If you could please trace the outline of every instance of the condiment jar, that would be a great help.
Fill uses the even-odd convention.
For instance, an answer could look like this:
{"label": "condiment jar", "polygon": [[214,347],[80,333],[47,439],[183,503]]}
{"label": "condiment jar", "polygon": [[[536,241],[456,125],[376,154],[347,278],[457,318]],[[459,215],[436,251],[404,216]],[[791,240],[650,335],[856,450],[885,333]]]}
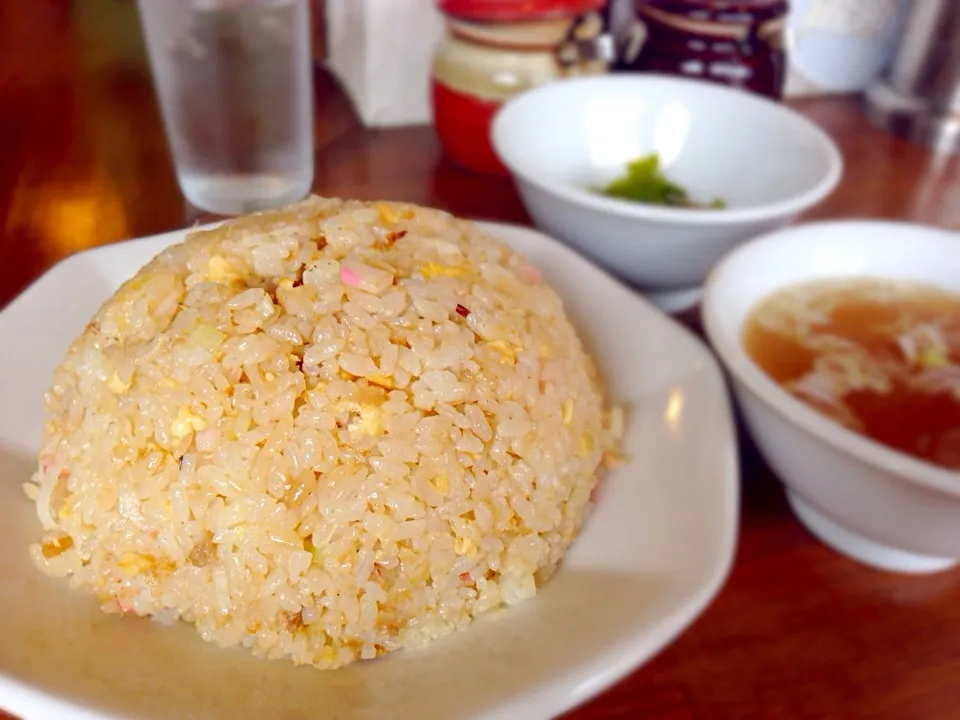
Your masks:
{"label": "condiment jar", "polygon": [[439,9],[446,17],[446,33],[435,54],[432,69],[432,97],[435,129],[447,154],[461,165],[482,173],[504,175],[508,174],[495,155],[490,142],[490,128],[493,117],[502,103],[527,89],[567,76],[606,72],[612,53],[609,37],[601,36],[603,21],[597,10],[603,6],[605,0],[438,0]]}
{"label": "condiment jar", "polygon": [[679,75],[739,87],[776,99],[781,99],[787,66],[784,50],[784,35],[788,4],[787,0],[635,0],[637,23],[619,48],[615,71],[645,71]]}

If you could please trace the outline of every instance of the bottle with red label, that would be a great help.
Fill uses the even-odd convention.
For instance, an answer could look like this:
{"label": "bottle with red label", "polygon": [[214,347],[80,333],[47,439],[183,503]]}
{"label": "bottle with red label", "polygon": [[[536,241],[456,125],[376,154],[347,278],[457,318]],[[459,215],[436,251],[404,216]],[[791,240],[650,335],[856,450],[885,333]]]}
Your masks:
{"label": "bottle with red label", "polygon": [[603,32],[603,19],[600,12],[606,0],[438,0],[439,8],[446,18],[447,31],[435,54],[432,69],[432,97],[435,129],[447,154],[458,163],[481,173],[507,175],[490,145],[490,128],[493,117],[502,103],[525,90],[563,77],[606,72],[612,56],[612,41]]}
{"label": "bottle with red label", "polygon": [[784,46],[784,27],[788,9],[787,0],[635,0],[636,23],[618,39],[618,58],[614,71],[643,71],[679,75],[739,87],[776,99],[781,98],[787,67]]}

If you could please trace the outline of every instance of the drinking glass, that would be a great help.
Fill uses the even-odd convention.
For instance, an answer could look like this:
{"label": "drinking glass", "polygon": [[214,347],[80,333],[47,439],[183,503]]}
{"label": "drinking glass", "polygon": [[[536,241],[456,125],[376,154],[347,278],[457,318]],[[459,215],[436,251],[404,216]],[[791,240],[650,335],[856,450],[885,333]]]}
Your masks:
{"label": "drinking glass", "polygon": [[308,0],[137,0],[158,98],[179,184],[186,198],[198,208],[223,215],[240,214],[299,200],[309,192],[313,178],[313,103]]}

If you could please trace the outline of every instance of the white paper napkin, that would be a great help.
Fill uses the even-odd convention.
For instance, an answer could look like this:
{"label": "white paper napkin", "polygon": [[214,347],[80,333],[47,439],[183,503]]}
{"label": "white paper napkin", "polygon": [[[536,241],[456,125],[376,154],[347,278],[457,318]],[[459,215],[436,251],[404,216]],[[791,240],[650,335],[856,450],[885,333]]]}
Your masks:
{"label": "white paper napkin", "polygon": [[444,31],[443,19],[432,0],[326,0],[327,23],[328,64],[347,92],[363,122],[368,126],[397,126],[429,123],[431,119],[429,94],[431,61],[435,48]]}

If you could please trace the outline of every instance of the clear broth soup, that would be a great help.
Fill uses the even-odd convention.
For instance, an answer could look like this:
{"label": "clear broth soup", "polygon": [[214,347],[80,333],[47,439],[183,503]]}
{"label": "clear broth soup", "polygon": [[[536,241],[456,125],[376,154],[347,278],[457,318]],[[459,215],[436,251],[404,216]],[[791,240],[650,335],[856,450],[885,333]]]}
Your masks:
{"label": "clear broth soup", "polygon": [[960,470],[960,296],[931,287],[878,280],[847,280],[819,282],[792,286],[767,297],[752,311],[744,328],[743,342],[746,352],[775,382],[806,404],[851,429],[885,445],[947,469]]}

